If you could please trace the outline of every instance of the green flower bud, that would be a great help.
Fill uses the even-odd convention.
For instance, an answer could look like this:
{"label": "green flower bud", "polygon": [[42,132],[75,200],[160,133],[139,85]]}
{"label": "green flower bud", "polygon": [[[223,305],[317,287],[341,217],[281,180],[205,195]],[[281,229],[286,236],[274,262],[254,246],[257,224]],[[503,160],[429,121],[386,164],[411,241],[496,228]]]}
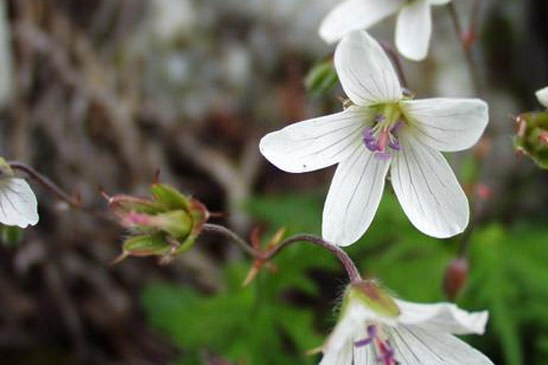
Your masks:
{"label": "green flower bud", "polygon": [[176,256],[190,249],[194,244],[209,216],[207,208],[200,202],[184,195],[172,187],[162,184],[153,184],[151,188],[152,199],[141,198],[124,195],[108,197],[109,206],[120,219],[120,223],[131,230],[132,236],[124,242],[122,255],[114,262],[118,262],[128,256],[162,256],[161,263],[166,263],[170,261]]}
{"label": "green flower bud", "polygon": [[393,318],[397,317],[401,313],[398,306],[390,294],[385,291],[373,280],[365,280],[357,283],[350,284],[346,291],[343,303],[343,312],[346,307],[352,303],[359,302],[359,304],[365,307],[379,315],[384,317]]}
{"label": "green flower bud", "polygon": [[540,167],[544,169],[548,169],[548,112],[532,112],[520,114],[516,119],[518,127],[518,131],[514,139],[514,143],[516,150],[528,156]]}
{"label": "green flower bud", "polygon": [[318,95],[324,94],[328,92],[336,85],[338,81],[338,77],[331,61],[324,61],[313,66],[306,76],[305,83],[306,88],[309,92],[313,94]]}

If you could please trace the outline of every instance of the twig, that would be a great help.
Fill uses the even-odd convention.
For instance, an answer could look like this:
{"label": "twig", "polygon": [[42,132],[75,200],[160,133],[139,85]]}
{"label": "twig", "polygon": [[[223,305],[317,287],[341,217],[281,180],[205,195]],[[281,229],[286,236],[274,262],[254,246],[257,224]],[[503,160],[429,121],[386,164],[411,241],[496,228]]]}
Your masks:
{"label": "twig", "polygon": [[395,67],[398,74],[398,76],[403,87],[407,89],[408,85],[400,58],[398,54],[392,45],[387,42],[383,41],[380,42],[380,43],[386,53],[388,54],[392,61]]}
{"label": "twig", "polygon": [[239,245],[245,252],[254,257],[256,257],[261,254],[256,251],[249,245],[247,241],[242,238],[234,232],[227,228],[223,226],[215,224],[207,223],[202,227],[204,232],[214,233],[223,235],[229,238]]}
{"label": "twig", "polygon": [[319,237],[308,234],[297,234],[286,239],[272,249],[265,252],[261,252],[254,250],[248,242],[227,228],[223,226],[208,223],[204,225],[203,230],[205,232],[218,233],[226,236],[235,242],[247,253],[253,257],[264,261],[268,261],[277,255],[288,246],[296,242],[309,242],[325,249],[336,257],[343,264],[351,282],[356,282],[361,280],[361,276],[357,268],[352,260],[346,252],[339,247],[328,242]]}
{"label": "twig", "polygon": [[113,219],[89,207],[84,206],[79,198],[77,198],[67,193],[50,179],[37,171],[31,166],[19,161],[11,161],[7,163],[12,169],[21,171],[27,174],[31,178],[48,190],[59,199],[67,203],[71,207],[82,211],[102,220],[113,222]]}
{"label": "twig", "polygon": [[469,71],[476,93],[482,94],[482,87],[479,75],[472,51],[472,47],[471,47],[465,43],[463,38],[464,34],[462,25],[457,11],[456,6],[454,1],[450,1],[448,4],[448,8],[450,12],[451,17],[453,21],[455,31],[459,40]]}

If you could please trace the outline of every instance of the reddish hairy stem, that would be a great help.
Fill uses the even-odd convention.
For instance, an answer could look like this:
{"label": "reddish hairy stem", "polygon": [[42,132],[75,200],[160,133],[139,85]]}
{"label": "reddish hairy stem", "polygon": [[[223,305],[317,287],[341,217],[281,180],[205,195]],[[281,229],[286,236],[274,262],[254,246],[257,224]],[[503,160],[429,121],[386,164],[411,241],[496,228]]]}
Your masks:
{"label": "reddish hairy stem", "polygon": [[112,219],[94,210],[83,205],[79,198],[77,198],[67,193],[46,176],[37,171],[31,166],[19,161],[11,161],[7,163],[14,170],[18,170],[23,172],[50,192],[59,199],[67,203],[70,207],[81,210],[97,218],[111,222]]}
{"label": "reddish hairy stem", "polygon": [[351,282],[357,282],[361,280],[361,276],[357,268],[352,260],[346,252],[339,247],[328,242],[317,236],[308,234],[297,234],[286,239],[274,248],[265,252],[260,252],[254,249],[243,239],[226,227],[214,224],[206,223],[202,229],[206,232],[216,233],[224,235],[235,242],[247,253],[256,259],[267,261],[273,258],[289,245],[298,242],[308,242],[314,244],[323,248],[336,257],[343,265],[348,275]]}

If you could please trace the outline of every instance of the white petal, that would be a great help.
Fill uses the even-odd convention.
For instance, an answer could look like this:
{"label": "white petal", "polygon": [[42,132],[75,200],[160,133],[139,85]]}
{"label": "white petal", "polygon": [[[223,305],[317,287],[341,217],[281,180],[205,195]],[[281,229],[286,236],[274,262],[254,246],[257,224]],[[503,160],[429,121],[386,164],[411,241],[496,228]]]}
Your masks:
{"label": "white petal", "polygon": [[416,130],[415,136],[423,143],[439,151],[457,151],[469,148],[476,144],[484,131],[488,121],[488,106],[484,101],[477,99],[432,98],[432,99],[401,101],[402,108]]}
{"label": "white petal", "polygon": [[547,108],[548,108],[548,87],[544,87],[546,88],[541,89],[536,92],[536,96],[538,100],[541,104]]}
{"label": "white petal", "polygon": [[428,331],[415,326],[399,326],[390,331],[390,343],[395,349],[395,359],[399,364],[406,365],[461,365],[465,364],[474,365],[492,365],[493,363],[484,355],[480,352],[461,340],[449,334],[441,332]]}
{"label": "white petal", "polygon": [[356,145],[361,143],[363,129],[367,121],[372,118],[370,111],[365,108],[352,107],[342,112],[293,124],[275,132],[269,133],[261,139],[259,147],[262,154],[273,164],[284,171],[298,173],[316,170],[332,165],[346,158],[354,149]]}
{"label": "white petal", "polygon": [[402,9],[398,16],[396,28],[396,44],[397,48],[402,55],[409,59],[417,61],[423,60],[427,56],[431,34],[432,23],[430,5],[427,0],[416,0],[411,2]]}
{"label": "white petal", "polygon": [[407,133],[402,133],[400,137],[401,150],[394,154],[391,175],[392,186],[404,211],[414,226],[425,234],[439,238],[447,238],[460,233],[466,228],[469,220],[469,208],[467,199],[454,174],[449,165],[441,153],[424,145]]}
{"label": "white petal", "polygon": [[451,0],[429,0],[430,5],[444,5],[448,4]]}
{"label": "white petal", "polygon": [[488,318],[488,311],[474,312],[468,312],[458,308],[455,304],[451,303],[419,304],[396,299],[395,300],[400,309],[401,313],[398,318],[398,322],[408,325],[415,325],[424,329],[461,335],[466,334],[483,334]]}
{"label": "white petal", "polygon": [[339,79],[346,94],[356,105],[366,105],[399,100],[402,96],[401,86],[395,71],[390,61],[381,46],[370,36],[364,31],[355,31],[344,37],[337,47],[334,56],[334,62]]}
{"label": "white petal", "polygon": [[356,336],[359,336],[362,330],[360,329],[361,325],[350,315],[344,315],[339,321],[330,335],[325,344],[323,350],[324,354],[320,363],[320,365],[352,365],[353,351],[354,344],[353,343]]}
{"label": "white petal", "polygon": [[354,30],[363,30],[393,13],[395,13],[403,4],[405,0],[346,0],[335,7],[323,20],[319,30],[320,36],[326,41],[331,43],[337,41],[345,35]]}
{"label": "white petal", "polygon": [[358,240],[365,232],[371,223],[380,202],[384,188],[385,178],[390,162],[380,160],[374,157],[372,153],[366,149],[364,145],[360,144],[355,149],[353,154],[339,164],[331,184],[323,210],[322,231],[323,238],[332,243],[342,246],[347,246]]}
{"label": "white petal", "polygon": [[39,219],[37,211],[37,201],[35,196],[29,185],[24,179],[12,177],[0,178],[0,223],[10,226],[18,226],[25,229],[28,225],[35,225]]}

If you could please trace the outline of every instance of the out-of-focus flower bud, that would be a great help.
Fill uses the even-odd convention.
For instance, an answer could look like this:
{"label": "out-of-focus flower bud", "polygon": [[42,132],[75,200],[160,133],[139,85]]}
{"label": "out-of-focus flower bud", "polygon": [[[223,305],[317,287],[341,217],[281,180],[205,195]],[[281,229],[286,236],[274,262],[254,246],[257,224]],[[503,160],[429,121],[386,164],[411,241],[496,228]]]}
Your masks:
{"label": "out-of-focus flower bud", "polygon": [[128,256],[161,256],[161,263],[167,263],[175,257],[192,247],[209,215],[207,208],[200,202],[184,195],[172,187],[164,184],[153,184],[151,188],[152,199],[134,197],[126,195],[120,195],[108,197],[109,206],[119,219],[121,225],[129,229],[132,235],[123,243],[123,253],[115,260],[115,264]]}
{"label": "out-of-focus flower bud", "polygon": [[514,144],[517,151],[529,157],[540,167],[544,169],[548,169],[548,112],[532,112],[521,114],[515,118],[517,126],[517,132],[514,140]]}
{"label": "out-of-focus flower bud", "polygon": [[313,66],[311,70],[308,73],[305,80],[305,84],[307,91],[313,94],[318,95],[324,94],[328,92],[335,86],[338,81],[338,77],[336,73],[332,62],[329,59],[328,61],[324,61]]}
{"label": "out-of-focus flower bud", "polygon": [[443,283],[443,288],[446,295],[451,301],[455,301],[458,296],[464,287],[466,283],[468,275],[468,268],[469,270],[468,260],[464,257],[458,257],[451,261],[451,262],[446,269],[444,276]]}

